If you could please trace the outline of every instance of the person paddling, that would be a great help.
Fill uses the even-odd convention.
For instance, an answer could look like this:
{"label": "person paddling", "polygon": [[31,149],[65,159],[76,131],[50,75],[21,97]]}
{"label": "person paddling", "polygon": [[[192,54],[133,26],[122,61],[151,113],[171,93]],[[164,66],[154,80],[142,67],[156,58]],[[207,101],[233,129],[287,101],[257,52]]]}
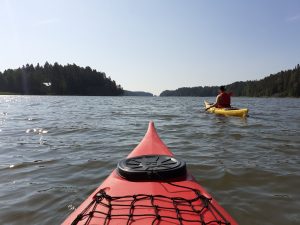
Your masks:
{"label": "person paddling", "polygon": [[231,106],[231,93],[227,93],[225,87],[226,86],[220,86],[219,90],[220,94],[216,96],[216,101],[215,103],[211,105],[207,108],[205,109],[207,110],[213,107],[220,108],[230,108]]}

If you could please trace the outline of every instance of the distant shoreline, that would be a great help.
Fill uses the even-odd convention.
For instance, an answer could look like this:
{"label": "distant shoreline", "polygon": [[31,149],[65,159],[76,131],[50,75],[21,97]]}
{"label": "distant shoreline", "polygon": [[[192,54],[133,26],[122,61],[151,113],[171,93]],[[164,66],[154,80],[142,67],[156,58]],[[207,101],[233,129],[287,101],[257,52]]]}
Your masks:
{"label": "distant shoreline", "polygon": [[[275,74],[272,74],[260,80],[250,81],[242,81],[236,82],[226,85],[227,92],[232,92],[234,97],[242,96],[247,97],[296,97],[296,98],[300,97],[300,66],[299,64],[293,69],[279,72]],[[160,96],[177,96],[177,97],[181,96],[185,97],[192,96],[217,96],[219,87],[217,86],[199,86],[197,87],[185,87],[179,88],[175,90],[166,90],[161,93]]]}
{"label": "distant shoreline", "polygon": [[[57,63],[52,65],[46,62],[42,67],[38,64],[35,66],[29,64],[16,69],[8,69],[1,73],[0,71],[0,95],[34,95],[57,96],[138,96],[157,97],[151,93],[142,91],[131,91],[125,90],[113,80],[103,72],[99,72],[88,67],[83,68],[73,64],[68,64],[64,66]],[[300,66],[299,64],[293,69],[279,72],[268,76],[260,80],[248,81],[239,81],[226,85],[227,91],[232,92],[234,97],[269,97],[282,98],[287,97],[300,98]],[[215,97],[218,93],[219,86],[199,86],[197,87],[184,87],[173,90],[166,90],[160,93],[159,97]]]}
{"label": "distant shoreline", "polygon": [[[159,97],[160,98],[213,98],[217,96],[158,96],[154,95],[152,96],[130,95],[122,95],[116,96],[110,95],[112,96],[106,95],[105,96],[99,95],[63,95],[45,94],[43,95],[39,94],[35,95],[31,94],[26,94],[10,93],[0,92],[0,96],[54,96],[52,97],[56,96],[75,97],[142,97],[151,98],[151,97],[155,98]],[[288,96],[233,96],[233,98],[275,98],[280,99],[291,98],[296,99],[300,97]]]}

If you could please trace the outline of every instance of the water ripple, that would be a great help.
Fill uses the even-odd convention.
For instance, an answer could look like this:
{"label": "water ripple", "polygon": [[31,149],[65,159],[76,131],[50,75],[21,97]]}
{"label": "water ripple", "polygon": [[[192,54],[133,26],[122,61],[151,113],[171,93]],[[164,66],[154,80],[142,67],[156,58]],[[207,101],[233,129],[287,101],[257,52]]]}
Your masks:
{"label": "water ripple", "polygon": [[[1,96],[0,131],[0,224],[58,224],[100,184],[116,166],[119,160],[125,157],[143,138],[149,121],[153,120],[162,139],[177,156],[187,162],[188,168],[198,181],[235,217],[240,224],[250,225],[257,224],[271,225],[276,224],[300,224],[300,195],[298,190],[300,174],[300,139],[300,99],[232,98],[235,106],[250,107],[250,117],[245,119],[218,116],[205,112],[203,108],[203,98],[165,98],[119,97],[23,96]],[[213,97],[207,99],[213,102]]]}

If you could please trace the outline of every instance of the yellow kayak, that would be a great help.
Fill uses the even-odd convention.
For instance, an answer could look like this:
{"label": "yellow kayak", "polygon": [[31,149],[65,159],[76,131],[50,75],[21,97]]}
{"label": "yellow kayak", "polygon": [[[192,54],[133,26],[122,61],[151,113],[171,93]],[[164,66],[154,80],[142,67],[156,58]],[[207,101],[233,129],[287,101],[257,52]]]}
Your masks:
{"label": "yellow kayak", "polygon": [[[246,108],[232,108],[234,107],[228,108],[219,108],[213,107],[209,109],[206,111],[220,115],[231,116],[245,117],[248,116],[248,109]],[[208,108],[212,105],[206,101],[204,101],[205,107],[206,110]]]}

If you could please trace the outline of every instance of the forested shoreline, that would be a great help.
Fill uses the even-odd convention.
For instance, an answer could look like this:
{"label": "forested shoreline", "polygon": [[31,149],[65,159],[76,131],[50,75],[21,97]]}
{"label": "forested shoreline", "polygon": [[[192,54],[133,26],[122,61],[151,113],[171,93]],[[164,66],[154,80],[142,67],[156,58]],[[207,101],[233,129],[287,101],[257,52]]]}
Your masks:
{"label": "forested shoreline", "polygon": [[[233,93],[234,96],[257,97],[300,97],[300,68],[299,64],[293,69],[279,72],[275,74],[272,74],[260,80],[252,81],[239,82],[235,82],[226,86],[227,90]],[[217,86],[204,87],[200,86],[198,87],[187,87],[179,88],[175,90],[167,90],[162,92],[159,96],[197,96],[201,97],[210,96],[216,96],[218,90]]]}
{"label": "forested shoreline", "polygon": [[17,69],[8,69],[3,72],[0,72],[0,92],[5,93],[28,95],[83,95],[106,96],[114,96],[123,95],[124,91],[122,87],[109,77],[107,77],[105,73],[97,71],[88,67],[80,67],[75,64],[70,65],[70,64],[64,66],[57,63],[51,64],[47,62],[42,66],[38,65],[34,66],[28,64]]}
{"label": "forested shoreline", "polygon": [[153,97],[153,94],[148,92],[140,91],[132,91],[124,90],[124,96],[136,96],[149,97]]}
{"label": "forested shoreline", "polygon": [[[124,96],[144,95],[151,96],[152,93],[126,91],[103,72],[99,72],[89,67],[80,67],[75,64],[68,64],[64,66],[57,63],[50,64],[47,61],[43,66],[28,64],[17,69],[8,69],[0,73],[0,93],[5,94],[38,95],[80,95],[103,96]],[[235,82],[226,86],[227,90],[233,93],[234,96],[259,97],[300,97],[300,67],[299,64],[293,69],[279,72],[268,76],[260,80]],[[174,90],[167,90],[162,92],[159,96],[216,96],[218,90],[218,86],[200,86],[198,87],[185,87]]]}

